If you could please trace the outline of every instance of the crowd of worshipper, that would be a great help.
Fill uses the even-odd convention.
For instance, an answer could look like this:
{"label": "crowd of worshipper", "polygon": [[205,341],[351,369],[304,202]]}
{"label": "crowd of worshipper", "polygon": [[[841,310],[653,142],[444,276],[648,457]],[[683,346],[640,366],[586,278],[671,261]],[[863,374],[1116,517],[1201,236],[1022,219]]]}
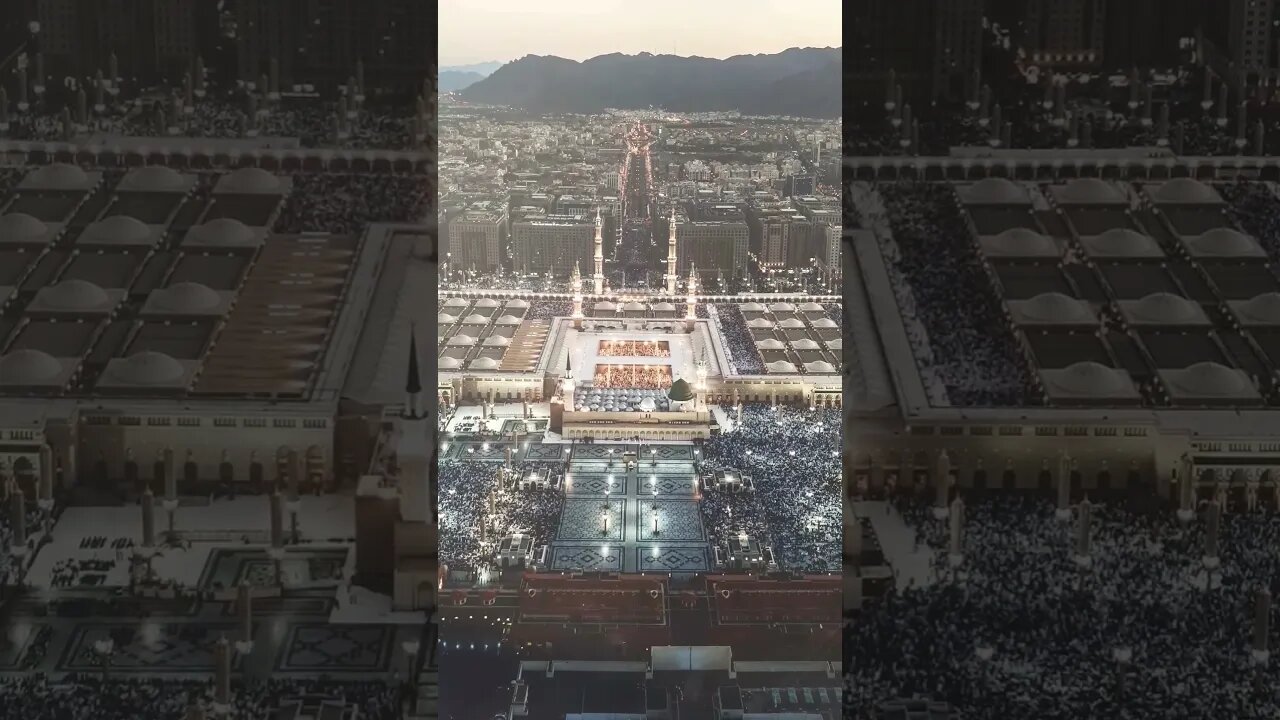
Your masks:
{"label": "crowd of worshipper", "polygon": [[671,357],[669,344],[664,341],[616,340],[600,342],[598,355],[610,357],[648,357],[667,358]]}
{"label": "crowd of worshipper", "polygon": [[328,232],[338,234],[357,234],[368,224],[375,222],[409,223],[422,221],[433,199],[429,179],[423,176],[382,174],[301,173],[292,176],[293,186],[282,207],[272,230],[277,233]]}
{"label": "crowd of worshipper", "polygon": [[[1069,521],[1055,518],[1055,503],[1046,497],[1013,493],[970,498],[964,510],[962,564],[953,568],[948,561],[948,521],[934,519],[924,501],[898,499],[906,521],[919,529],[918,542],[933,555],[929,580],[868,600],[845,624],[847,717],[873,718],[875,707],[890,699],[919,698],[949,703],[970,718],[1247,718],[1280,717],[1276,663],[1256,666],[1251,655],[1257,591],[1280,592],[1280,514],[1263,510],[1222,514],[1217,568],[1211,571],[1204,565],[1207,506],[1202,502],[1195,518],[1185,525],[1163,504],[1122,499],[1090,506],[1090,566],[1076,562],[1079,508]],[[1276,628],[1276,608],[1271,605],[1270,628]]]}
{"label": "crowd of worshipper", "polygon": [[568,301],[538,300],[531,302],[525,317],[531,320],[548,320],[558,317],[568,317],[572,312],[572,304]]}
{"label": "crowd of worshipper", "polygon": [[578,386],[574,395],[574,403],[576,408],[608,412],[615,411],[622,412],[635,411],[650,412],[667,410],[670,406],[667,385],[647,389],[643,388],[623,386],[618,388],[606,388],[587,386]]}
{"label": "crowd of worshipper", "polygon": [[711,541],[721,547],[742,533],[772,547],[780,568],[791,571],[834,572],[841,568],[842,504],[840,448],[841,420],[839,409],[743,404],[741,423],[735,423],[732,430],[711,436],[702,446],[705,468],[716,468],[752,477],[754,491],[730,492],[708,489],[703,491],[701,509]]}
{"label": "crowd of worshipper", "polygon": [[102,109],[87,108],[82,124],[65,115],[76,111],[74,97],[68,105],[57,99],[36,102],[27,112],[9,111],[9,129],[0,135],[19,140],[57,141],[68,138],[66,120],[73,120],[82,132],[145,137],[174,135],[187,138],[236,139],[258,136],[297,138],[304,148],[412,150],[431,146],[428,135],[434,131],[430,118],[420,119],[414,103],[380,103],[348,108],[349,115],[339,132],[339,100],[288,97],[276,102],[251,101],[243,89],[193,96],[189,111],[176,112],[173,99],[159,96],[120,98],[106,97]]}
{"label": "crowd of worshipper", "polygon": [[761,374],[765,373],[765,366],[739,307],[735,304],[718,304],[710,308],[709,315],[725,344],[730,363],[737,374],[748,375]]}
{"label": "crowd of worshipper", "polygon": [[478,570],[494,564],[494,549],[503,536],[518,533],[533,537],[536,543],[544,543],[554,538],[563,504],[563,495],[559,489],[536,487],[518,488],[514,480],[535,471],[544,471],[552,466],[545,463],[515,462],[509,470],[503,462],[456,459],[441,459],[438,464],[439,484],[440,561],[451,568]]}
{"label": "crowd of worshipper", "polygon": [[606,389],[648,389],[653,390],[670,388],[672,381],[671,367],[666,365],[656,366],[626,365],[596,365],[592,387]]}
{"label": "crowd of worshipper", "polygon": [[1280,258],[1280,201],[1266,183],[1241,181],[1234,183],[1217,185],[1217,187],[1227,204],[1226,212],[1234,224],[1257,239],[1272,258]]}
{"label": "crowd of worshipper", "polygon": [[566,283],[563,278],[558,278],[549,274],[538,274],[522,275],[505,273],[496,275],[492,273],[460,268],[450,272],[441,280],[441,287],[447,289],[486,289],[512,291],[543,292],[566,292]]}
{"label": "crowd of worshipper", "polygon": [[[56,681],[47,675],[31,673],[0,681],[0,718],[18,720],[79,720],[83,718],[98,720],[183,720],[192,706],[202,707],[210,717],[215,693],[212,680],[178,679],[153,677],[129,679],[74,673]],[[394,720],[401,717],[401,690],[394,685],[380,680],[350,681],[331,679],[272,679],[260,682],[243,683],[232,678],[232,716],[240,720],[268,720],[282,716],[280,708],[297,699],[323,700],[330,699],[356,708],[356,717],[374,720]]]}
{"label": "crowd of worshipper", "polygon": [[1013,329],[1003,312],[998,292],[986,272],[950,185],[923,183],[895,183],[879,187],[887,210],[878,220],[887,224],[886,231],[876,233],[899,308],[931,402],[935,405],[968,406],[1020,406],[1038,403],[1042,397],[1039,382],[1024,359]]}

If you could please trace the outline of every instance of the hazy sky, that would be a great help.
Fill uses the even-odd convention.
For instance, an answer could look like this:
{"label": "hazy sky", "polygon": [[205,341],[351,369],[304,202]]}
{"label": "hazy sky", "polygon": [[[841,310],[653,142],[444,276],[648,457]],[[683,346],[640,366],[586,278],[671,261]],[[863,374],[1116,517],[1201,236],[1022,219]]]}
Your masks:
{"label": "hazy sky", "polygon": [[836,47],[841,45],[841,0],[439,0],[439,60],[441,67],[489,61],[510,61],[526,55],[552,55],[579,60],[615,52],[630,54],[645,52],[722,58],[739,54],[772,53],[791,47]]}

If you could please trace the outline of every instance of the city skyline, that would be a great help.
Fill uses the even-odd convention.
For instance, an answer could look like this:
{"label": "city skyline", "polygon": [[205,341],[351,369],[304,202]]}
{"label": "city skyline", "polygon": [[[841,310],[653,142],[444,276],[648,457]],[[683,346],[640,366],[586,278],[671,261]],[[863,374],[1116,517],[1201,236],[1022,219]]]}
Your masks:
{"label": "city skyline", "polygon": [[[645,16],[627,16],[623,2],[594,3],[590,8],[568,0],[554,0],[533,6],[511,0],[496,0],[481,7],[458,0],[444,0],[440,11],[439,64],[443,67],[489,62],[507,62],[529,55],[552,55],[580,61],[612,53],[635,55],[642,52],[723,59],[734,55],[775,53],[794,47],[841,47],[841,5],[833,0],[801,0],[785,3],[774,0],[757,0],[747,13],[740,3],[716,0],[691,5],[670,0],[658,0],[648,6]],[[611,32],[593,32],[590,28],[614,23]],[[582,26],[583,32],[567,32],[567,23]],[[721,32],[707,33],[706,29],[714,24]]]}

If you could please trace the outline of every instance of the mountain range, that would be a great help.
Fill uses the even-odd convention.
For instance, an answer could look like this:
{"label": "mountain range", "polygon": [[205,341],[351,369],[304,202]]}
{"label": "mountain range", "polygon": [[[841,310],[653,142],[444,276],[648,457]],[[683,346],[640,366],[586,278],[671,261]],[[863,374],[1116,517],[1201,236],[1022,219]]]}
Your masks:
{"label": "mountain range", "polygon": [[476,73],[483,77],[491,74],[505,63],[501,62],[483,62],[470,64],[443,67],[439,68],[441,73],[448,72],[459,72]]}
{"label": "mountain range", "polygon": [[438,77],[438,83],[440,92],[451,92],[461,90],[485,78],[485,76],[477,72],[440,70]]}
{"label": "mountain range", "polygon": [[838,117],[842,109],[842,52],[840,48],[793,48],[775,54],[737,55],[724,60],[643,53],[637,55],[609,54],[580,62],[552,56],[527,56],[502,66],[487,77],[461,90],[462,97],[470,102],[513,106],[536,112],[597,112],[606,108],[633,109],[660,107],[673,112],[739,111],[745,114]]}

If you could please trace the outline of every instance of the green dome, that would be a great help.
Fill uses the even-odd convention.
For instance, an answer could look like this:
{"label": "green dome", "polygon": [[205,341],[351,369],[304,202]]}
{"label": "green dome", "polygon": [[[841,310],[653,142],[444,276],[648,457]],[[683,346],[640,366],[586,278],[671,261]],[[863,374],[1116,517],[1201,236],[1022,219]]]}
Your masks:
{"label": "green dome", "polygon": [[692,389],[688,383],[682,379],[676,379],[668,393],[668,398],[673,401],[682,402],[694,400],[694,394]]}

